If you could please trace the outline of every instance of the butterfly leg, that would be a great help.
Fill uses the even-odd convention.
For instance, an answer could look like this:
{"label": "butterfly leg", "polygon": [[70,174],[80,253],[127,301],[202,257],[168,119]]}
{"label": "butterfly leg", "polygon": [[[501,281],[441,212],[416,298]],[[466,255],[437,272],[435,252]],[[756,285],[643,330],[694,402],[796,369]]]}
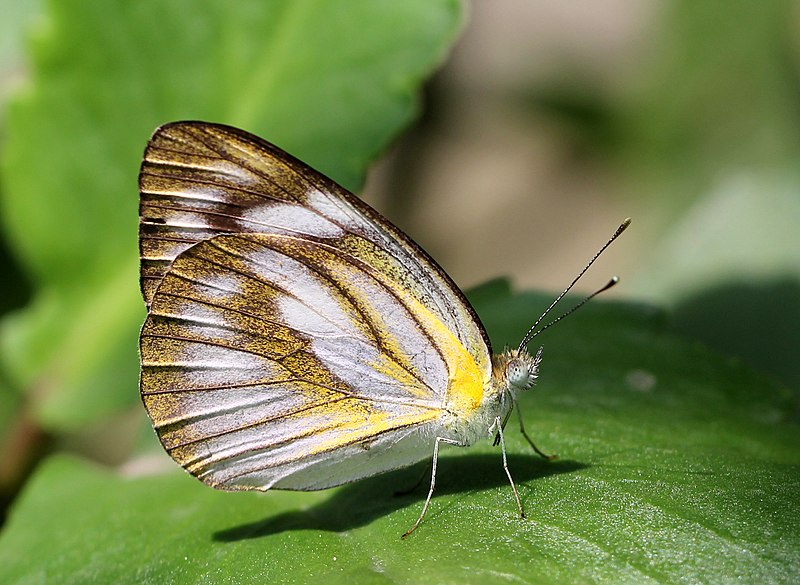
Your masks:
{"label": "butterfly leg", "polygon": [[412,527],[403,534],[400,538],[404,539],[410,535],[420,524],[427,511],[434,492],[438,459],[438,455],[440,443],[444,442],[445,443],[458,446],[464,446],[460,442],[444,437],[436,437],[434,445],[434,449],[431,468],[432,467],[430,488],[422,510],[420,515]]}
{"label": "butterfly leg", "polygon": [[[513,410],[514,403],[512,398],[512,407],[506,414],[502,422],[502,427],[504,430],[506,426],[511,415],[511,410]],[[498,446],[500,442],[499,432],[497,432],[494,437],[493,446]]]}
{"label": "butterfly leg", "polygon": [[525,516],[521,501],[515,484],[509,470],[507,462],[507,458],[502,427],[502,422],[499,416],[495,420],[495,424],[499,435],[503,461],[503,466],[506,474],[511,485],[514,496],[518,507],[519,513],[521,518],[525,518]]}
{"label": "butterfly leg", "polygon": [[516,409],[520,427],[520,431],[523,436],[536,453],[541,457],[547,460],[556,460],[559,456],[555,454],[549,455],[540,450],[534,443],[525,430],[523,420],[519,406],[518,404]]}

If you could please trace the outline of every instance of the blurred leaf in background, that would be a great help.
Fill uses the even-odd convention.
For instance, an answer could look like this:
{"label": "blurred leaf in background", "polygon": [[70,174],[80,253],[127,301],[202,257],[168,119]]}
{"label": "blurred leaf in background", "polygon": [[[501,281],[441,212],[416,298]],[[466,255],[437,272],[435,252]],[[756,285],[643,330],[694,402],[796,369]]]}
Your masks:
{"label": "blurred leaf in background", "polygon": [[[3,16],[0,20],[0,104],[4,103],[7,97],[24,75],[24,61],[23,32],[37,16],[39,12],[39,3],[35,1],[27,2],[16,2],[12,0],[2,0],[0,4],[0,12]],[[10,249],[6,234],[0,229],[0,318],[10,311],[22,307],[30,297],[30,283]],[[0,369],[0,453],[4,453],[6,459],[13,458],[13,454],[3,440],[13,425],[24,426],[16,417],[22,399],[18,390],[14,388],[2,369]],[[17,462],[6,466],[0,463],[0,510],[4,509],[7,496],[1,486],[7,484],[3,469],[18,467]],[[0,136],[4,136],[3,127],[5,119],[5,111],[0,106]],[[3,185],[0,184],[0,199],[2,196]]]}
{"label": "blurred leaf in background", "polygon": [[668,9],[661,46],[636,107],[631,108],[628,161],[658,187],[644,190],[646,203],[670,210],[662,216],[661,241],[647,260],[648,268],[637,275],[634,291],[655,300],[672,303],[677,330],[750,362],[794,388],[800,405],[800,362],[792,357],[800,343],[800,105],[800,6],[795,1],[777,0],[758,2],[717,0],[712,2],[676,2]]}
{"label": "blurred leaf in background", "polygon": [[62,437],[82,433],[138,401],[137,331],[145,312],[138,291],[136,175],[145,143],[156,126],[176,119],[203,119],[240,126],[264,136],[351,188],[357,187],[370,160],[410,121],[417,109],[415,93],[422,81],[442,60],[461,23],[461,12],[458,0],[370,1],[351,2],[274,0],[269,2],[161,1],[84,3],[74,0],[51,0],[32,40],[32,67],[28,84],[8,105],[2,163],[2,224],[9,245],[34,287],[33,299],[25,309],[6,316],[0,327],[0,367],[9,392],[23,397],[17,418],[28,421],[26,434],[34,427]]}

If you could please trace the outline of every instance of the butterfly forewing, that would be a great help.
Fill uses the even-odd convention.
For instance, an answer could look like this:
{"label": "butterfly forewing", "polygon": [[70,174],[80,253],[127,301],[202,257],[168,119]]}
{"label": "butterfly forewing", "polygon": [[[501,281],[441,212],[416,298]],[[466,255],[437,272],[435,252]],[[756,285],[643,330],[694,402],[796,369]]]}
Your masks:
{"label": "butterfly forewing", "polygon": [[[424,304],[454,333],[483,368],[488,368],[488,337],[463,294],[437,264],[404,234],[367,205],[331,180],[275,146],[253,135],[232,127],[200,122],[176,122],[161,127],[155,132],[146,149],[140,175],[140,245],[142,293],[148,306],[160,279],[176,256],[193,244],[221,233],[289,233],[326,241],[383,268],[411,294]],[[345,235],[358,235],[358,240],[346,239]]]}
{"label": "butterfly forewing", "polygon": [[486,335],[468,303],[440,268],[402,233],[344,189],[268,143],[234,128],[188,121],[159,128],[148,146],[140,175],[142,291],[150,310],[141,334],[142,397],[166,449],[182,465],[209,484],[226,489],[319,489],[404,465],[425,457],[431,440],[423,428],[440,418],[447,395],[471,408],[479,400],[491,366]]}

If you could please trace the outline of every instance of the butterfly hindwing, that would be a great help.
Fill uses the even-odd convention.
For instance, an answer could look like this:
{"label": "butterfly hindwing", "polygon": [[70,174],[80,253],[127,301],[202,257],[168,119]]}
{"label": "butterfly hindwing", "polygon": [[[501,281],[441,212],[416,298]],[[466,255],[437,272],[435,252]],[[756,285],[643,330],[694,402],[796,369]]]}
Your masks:
{"label": "butterfly hindwing", "polygon": [[[141,334],[142,395],[164,446],[172,456],[194,474],[219,488],[271,487],[292,474],[305,470],[331,451],[357,448],[349,457],[371,455],[365,448],[374,442],[410,440],[414,428],[439,419],[450,376],[446,359],[460,346],[455,338],[433,340],[428,333],[430,315],[405,305],[369,273],[317,245],[283,235],[250,234],[217,236],[180,254],[160,284]],[[400,449],[386,463],[395,468]],[[426,451],[413,450],[415,458],[425,457]]]}

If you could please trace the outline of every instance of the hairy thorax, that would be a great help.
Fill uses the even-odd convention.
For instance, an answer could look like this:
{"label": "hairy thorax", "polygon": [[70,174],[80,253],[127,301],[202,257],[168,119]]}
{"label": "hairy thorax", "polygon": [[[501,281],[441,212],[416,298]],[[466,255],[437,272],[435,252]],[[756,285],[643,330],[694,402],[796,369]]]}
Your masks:
{"label": "hairy thorax", "polygon": [[492,373],[484,387],[482,399],[476,407],[467,411],[446,405],[445,414],[442,421],[442,430],[445,436],[464,445],[470,445],[482,438],[493,436],[497,429],[497,420],[504,421],[512,408],[518,393],[531,387],[535,381],[541,356],[541,349],[535,356],[531,356],[527,351],[507,350],[502,353],[494,355],[492,359]]}

